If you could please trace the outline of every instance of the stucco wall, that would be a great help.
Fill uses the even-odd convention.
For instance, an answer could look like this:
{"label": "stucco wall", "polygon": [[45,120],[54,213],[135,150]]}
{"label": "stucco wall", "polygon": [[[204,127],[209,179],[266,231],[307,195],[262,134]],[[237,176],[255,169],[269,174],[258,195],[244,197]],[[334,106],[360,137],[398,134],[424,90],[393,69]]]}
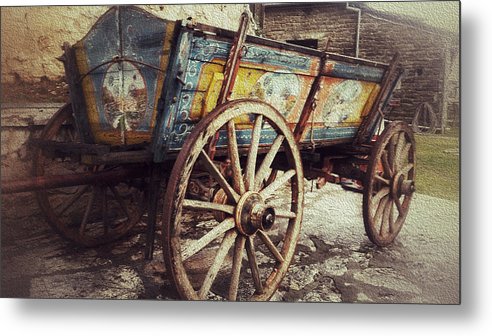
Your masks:
{"label": "stucco wall", "polygon": [[[105,6],[44,6],[40,7],[4,7],[0,8],[1,22],[1,133],[1,179],[21,179],[30,175],[31,163],[31,155],[29,139],[36,138],[53,113],[68,99],[68,88],[64,80],[63,64],[55,58],[62,54],[61,46],[65,41],[74,44],[83,37],[97,20],[109,7]],[[192,5],[144,5],[140,7],[160,17],[170,20],[184,20],[191,16],[198,22],[236,31],[240,15],[247,7],[242,4],[196,4]],[[2,196],[2,215],[14,208],[11,204],[26,204],[25,213],[30,215],[36,206],[31,207],[27,204],[35,204],[29,194],[20,194],[13,197]]]}
{"label": "stucco wall", "polygon": [[[61,45],[66,41],[72,44],[82,38],[96,21],[109,7],[105,6],[42,6],[40,7],[5,7],[1,9],[1,74],[3,83],[11,82],[17,79],[24,81],[39,81],[43,78],[50,80],[58,80],[63,74],[63,65],[55,58],[61,55]],[[194,5],[145,5],[139,6],[160,17],[171,20],[185,19],[190,16],[200,22],[223,28],[236,30],[240,14],[246,7],[242,4],[198,4]]]}

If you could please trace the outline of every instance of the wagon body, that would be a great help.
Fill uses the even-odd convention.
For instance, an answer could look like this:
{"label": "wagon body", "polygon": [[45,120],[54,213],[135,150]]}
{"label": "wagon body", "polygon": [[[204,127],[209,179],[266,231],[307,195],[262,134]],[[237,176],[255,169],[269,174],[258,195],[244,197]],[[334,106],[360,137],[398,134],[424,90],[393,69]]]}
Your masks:
{"label": "wagon body", "polygon": [[[386,106],[401,75],[394,57],[390,65],[245,35],[248,17],[242,14],[238,33],[192,22],[162,20],[134,6],[111,7],[81,40],[72,46],[66,43],[62,58],[70,91],[70,101],[55,114],[35,143],[32,180],[2,183],[2,192],[35,191],[38,202],[50,225],[64,237],[83,246],[101,245],[125,236],[147,213],[146,258],[152,259],[156,225],[160,213],[164,261],[181,298],[202,300],[219,296],[228,299],[267,300],[272,296],[286,274],[294,255],[302,220],[305,178],[318,181],[318,188],[327,182],[342,183],[344,178],[356,181],[358,191],[363,190],[364,225],[369,239],[380,247],[390,244],[398,234],[405,220],[414,190],[415,162],[415,143],[409,125],[393,121],[375,141]],[[164,191],[163,207],[157,206]],[[243,255],[249,260],[244,271]]]}
{"label": "wagon body", "polygon": [[[224,67],[229,55],[235,32],[199,24],[191,26],[185,22],[162,20],[138,8],[122,6],[112,8],[102,16],[85,37],[74,45],[65,49],[66,69],[76,121],[85,142],[114,145],[151,143],[155,162],[165,161],[168,153],[180,150],[194,126],[217,106],[219,94],[224,78]],[[241,52],[239,69],[227,100],[246,99],[260,100],[272,105],[284,116],[291,129],[294,130],[307,103],[313,83],[319,78],[320,89],[314,101],[315,107],[300,135],[299,145],[328,145],[353,142],[363,120],[372,110],[381,88],[388,65],[324,52],[252,36],[247,36]],[[238,120],[238,144],[248,144],[251,139],[252,120]],[[263,129],[260,144],[270,145],[274,135],[271,130]],[[226,136],[221,133],[216,146],[223,146]]]}

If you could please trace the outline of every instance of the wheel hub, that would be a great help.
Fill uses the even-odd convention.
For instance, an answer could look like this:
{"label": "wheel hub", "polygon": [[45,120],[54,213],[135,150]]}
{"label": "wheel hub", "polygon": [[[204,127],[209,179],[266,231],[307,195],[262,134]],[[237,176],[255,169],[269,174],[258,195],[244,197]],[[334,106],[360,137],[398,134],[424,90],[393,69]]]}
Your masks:
{"label": "wheel hub", "polygon": [[391,193],[393,197],[394,198],[398,198],[403,195],[411,195],[415,190],[415,185],[413,180],[406,180],[404,175],[402,174],[396,174],[393,178],[391,184]]}
{"label": "wheel hub", "polygon": [[250,236],[257,232],[259,230],[269,230],[274,225],[276,216],[274,208],[265,204],[264,200],[258,193],[249,191],[242,196],[237,205],[235,212],[235,217],[236,227],[243,235]]}

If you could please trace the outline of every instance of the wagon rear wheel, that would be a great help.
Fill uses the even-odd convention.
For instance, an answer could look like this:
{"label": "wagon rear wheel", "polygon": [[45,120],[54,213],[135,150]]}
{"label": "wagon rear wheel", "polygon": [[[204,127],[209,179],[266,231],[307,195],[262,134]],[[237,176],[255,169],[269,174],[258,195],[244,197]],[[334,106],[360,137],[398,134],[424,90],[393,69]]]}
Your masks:
{"label": "wagon rear wheel", "polygon": [[[209,299],[253,301],[270,299],[285,275],[293,257],[300,230],[303,202],[303,176],[300,155],[292,134],[281,115],[270,105],[256,101],[242,100],[228,103],[218,108],[199,123],[193,130],[179,154],[170,176],[164,203],[164,255],[166,266],[181,297],[190,300],[205,300]],[[208,153],[209,143],[219,132],[217,151],[213,160]],[[281,157],[286,159],[283,170],[272,174],[272,162]],[[197,196],[197,183],[205,190],[201,197]]]}
{"label": "wagon rear wheel", "polygon": [[[51,227],[65,238],[83,246],[89,247],[104,244],[122,237],[138,222],[142,215],[144,207],[144,180],[135,179],[116,183],[100,183],[36,191],[35,194],[41,209]],[[101,166],[81,164],[78,159],[68,154],[50,153],[42,148],[37,148],[34,153],[33,168],[33,176],[67,175],[87,172],[106,171],[118,168],[114,166]],[[41,134],[40,139],[61,142],[76,143],[80,141],[74,126],[71,104],[66,104],[51,119]]]}
{"label": "wagon rear wheel", "polygon": [[363,200],[363,210],[365,230],[370,240],[378,246],[386,246],[391,244],[400,231],[406,219],[415,188],[415,142],[412,130],[409,126],[401,122],[392,122],[384,131],[373,148],[366,176]]}

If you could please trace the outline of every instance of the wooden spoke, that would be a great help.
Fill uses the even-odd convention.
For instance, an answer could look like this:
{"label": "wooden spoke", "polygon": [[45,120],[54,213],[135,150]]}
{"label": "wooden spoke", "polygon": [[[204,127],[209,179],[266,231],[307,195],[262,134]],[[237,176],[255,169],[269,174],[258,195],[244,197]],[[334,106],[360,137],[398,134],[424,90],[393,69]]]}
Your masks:
{"label": "wooden spoke", "polygon": [[390,181],[389,180],[384,178],[381,176],[376,174],[376,175],[373,177],[377,180],[388,186],[390,185]]}
{"label": "wooden spoke", "polygon": [[405,167],[403,167],[399,173],[406,176],[410,170],[414,167],[414,164],[412,163],[407,164]]}
{"label": "wooden spoke", "polygon": [[233,215],[234,213],[234,206],[229,205],[210,202],[208,202],[196,200],[185,199],[184,201],[183,199],[183,208],[185,208],[193,210],[197,210],[220,211],[229,214]]}
{"label": "wooden spoke", "polygon": [[404,212],[403,207],[402,209],[402,205],[399,198],[396,198],[395,197],[394,202],[398,210],[399,214],[403,214]]}
{"label": "wooden spoke", "polygon": [[270,169],[270,170],[269,174],[267,174],[268,176],[269,177],[264,180],[265,186],[266,186],[270,185],[276,178],[278,171],[279,170]]}
{"label": "wooden spoke", "polygon": [[110,189],[124,213],[127,218],[131,217],[130,216],[127,208],[123,200],[123,199],[118,191],[114,186],[110,186]]}
{"label": "wooden spoke", "polygon": [[398,171],[400,168],[400,160],[401,154],[405,141],[405,134],[403,133],[399,133],[397,139],[397,140],[394,159],[395,161],[393,165],[394,169],[394,171]]}
{"label": "wooden spoke", "polygon": [[281,254],[265,232],[258,230],[258,235],[268,249],[279,263],[281,263],[285,260]]}
{"label": "wooden spoke", "polygon": [[74,194],[72,198],[65,202],[65,204],[58,214],[58,216],[62,216],[65,212],[67,210],[76,202],[80,199],[82,195],[86,193],[89,188],[89,186],[87,185],[85,186],[84,186]]}
{"label": "wooden spoke", "polygon": [[373,197],[372,201],[373,207],[375,203],[379,205],[382,198],[389,194],[390,191],[389,188],[386,187],[382,189]]}
{"label": "wooden spoke", "polygon": [[233,259],[231,277],[231,283],[229,288],[228,297],[229,300],[234,301],[237,299],[237,295],[238,289],[241,270],[243,255],[243,251],[245,247],[246,238],[239,234],[236,238]]}
{"label": "wooden spoke", "polygon": [[384,211],[386,208],[387,201],[389,197],[387,194],[386,196],[384,196],[378,204],[377,209],[374,215],[374,223],[378,226],[381,221],[383,216]]}
{"label": "wooden spoke", "polygon": [[292,170],[287,171],[264,189],[260,191],[260,195],[265,198],[266,198],[271,194],[288,183],[288,182],[292,177],[296,175],[296,173],[295,169],[290,169]]}
{"label": "wooden spoke", "polygon": [[248,155],[247,163],[245,173],[245,186],[248,191],[252,191],[254,188],[254,179],[256,167],[257,156],[259,145],[263,120],[263,115],[258,115],[255,120],[252,132],[252,137]]}
{"label": "wooden spoke", "polygon": [[395,149],[395,141],[394,139],[397,134],[393,134],[389,140],[388,145],[388,151],[387,149],[388,155],[388,159],[390,166],[394,172],[395,154],[396,154]]}
{"label": "wooden spoke", "polygon": [[237,203],[240,197],[238,193],[233,189],[212,161],[206,152],[203,149],[200,154],[200,158],[202,163],[203,163],[204,167],[221,187],[231,200],[232,199]]}
{"label": "wooden spoke", "polygon": [[275,209],[275,216],[279,218],[287,218],[291,219],[296,218],[296,214],[293,212],[281,209]]}
{"label": "wooden spoke", "polygon": [[200,289],[198,296],[201,299],[205,299],[223,263],[228,252],[232,246],[234,242],[237,235],[236,231],[231,230],[226,233],[214,259],[212,266],[209,269],[205,277],[205,279]]}
{"label": "wooden spoke", "polygon": [[182,260],[184,261],[195,254],[201,250],[206,246],[213,241],[218,238],[227,231],[235,227],[235,223],[233,218],[227,218],[203,236],[198,240],[194,241],[189,245],[184,247],[182,251],[181,256]]}
{"label": "wooden spoke", "polygon": [[397,161],[399,164],[399,168],[400,170],[402,166],[403,168],[403,165],[408,159],[409,152],[412,145],[411,143],[406,143],[402,149],[399,156],[398,155]]}
{"label": "wooden spoke", "polygon": [[388,151],[383,151],[382,154],[381,159],[384,170],[386,174],[386,176],[393,176],[393,171],[388,160]]}
{"label": "wooden spoke", "polygon": [[257,191],[261,188],[263,182],[267,177],[271,170],[270,168],[272,163],[280,148],[285,138],[283,135],[278,135],[274,141],[269,151],[265,157],[256,174],[255,181],[254,190]]}
{"label": "wooden spoke", "polygon": [[395,229],[394,226],[395,224],[393,210],[393,202],[390,202],[389,220],[389,231],[391,235],[393,233]]}
{"label": "wooden spoke", "polygon": [[228,138],[229,142],[228,141],[229,156],[231,161],[232,169],[233,173],[234,189],[237,192],[241,195],[245,193],[245,187],[241,169],[239,152],[238,147],[236,135],[235,124],[234,119],[231,119],[227,125]]}
{"label": "wooden spoke", "polygon": [[95,188],[94,188],[89,198],[88,203],[85,210],[84,215],[79,228],[79,234],[82,235],[84,234],[86,227],[89,215],[92,208],[95,197],[96,192]]}
{"label": "wooden spoke", "polygon": [[385,236],[384,228],[388,228],[388,232],[389,232],[390,222],[389,224],[390,212],[392,204],[391,199],[388,197],[385,204],[382,217],[380,230],[380,234],[381,236]]}
{"label": "wooden spoke", "polygon": [[255,252],[254,243],[253,244],[253,239],[250,235],[246,240],[246,249],[249,263],[253,280],[257,293],[260,294],[263,292],[263,286],[262,284]]}

